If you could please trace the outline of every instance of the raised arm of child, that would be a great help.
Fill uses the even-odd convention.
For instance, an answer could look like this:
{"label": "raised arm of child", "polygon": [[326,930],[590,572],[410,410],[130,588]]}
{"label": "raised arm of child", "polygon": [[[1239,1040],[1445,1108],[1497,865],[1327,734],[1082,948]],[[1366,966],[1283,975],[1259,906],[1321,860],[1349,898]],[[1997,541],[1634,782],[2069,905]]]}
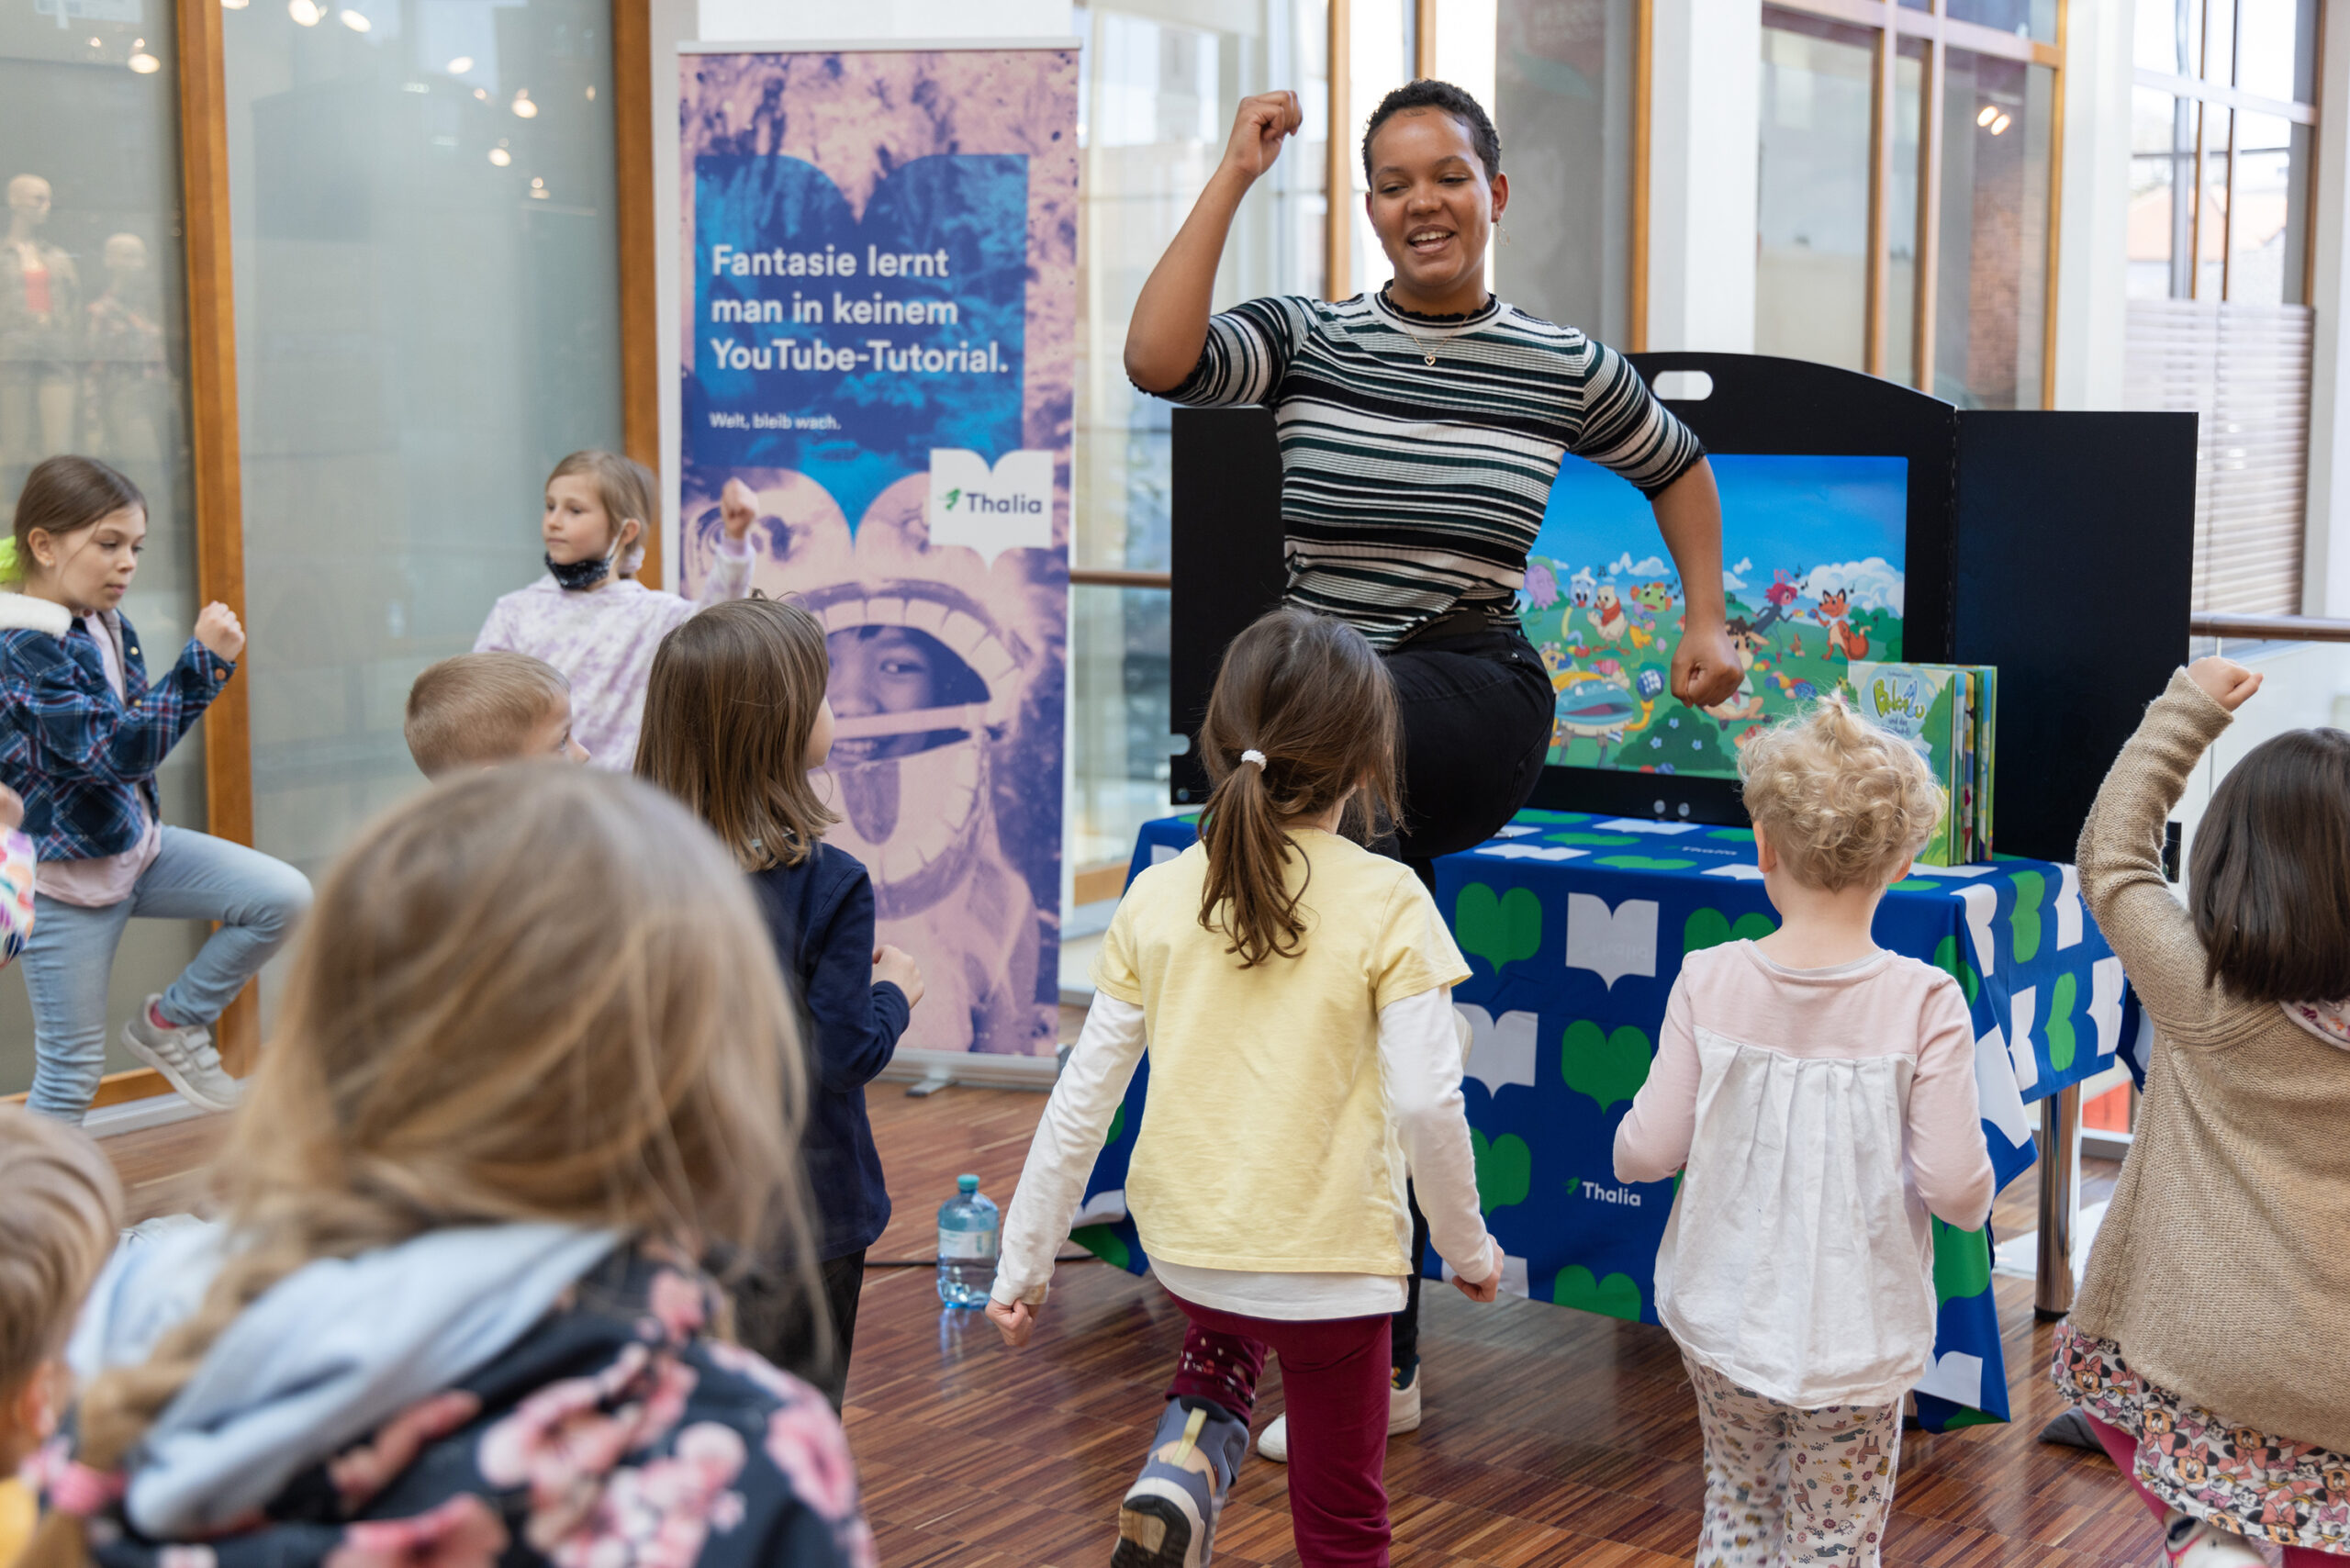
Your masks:
{"label": "raised arm of child", "polygon": [[1483,1224],[1462,1086],[1466,1046],[1448,986],[1389,1002],[1380,1013],[1379,1049],[1383,1088],[1422,1212],[1428,1221],[1431,1245],[1453,1271],[1456,1285],[1473,1299],[1489,1303],[1498,1294],[1502,1256]]}
{"label": "raised arm of child", "polygon": [[1098,988],[1081,1033],[1049,1097],[1002,1227],[1000,1255],[987,1314],[1012,1348],[1024,1347],[1033,1333],[1035,1311],[1047,1296],[1055,1255],[1068,1234],[1090,1172],[1146,1047],[1145,1012],[1140,1004]]}
{"label": "raised arm of child", "polygon": [[2231,1004],[2224,988],[2208,983],[2206,953],[2191,915],[2174,894],[2162,868],[2165,824],[2205,751],[2232,722],[2234,711],[2258,689],[2262,677],[2225,659],[2209,658],[2175,674],[2115,760],[2085,821],[2076,852],[2083,899],[2151,1014],[2164,1022],[2165,1038],[2207,1021]]}
{"label": "raised arm of child", "polygon": [[101,686],[96,690],[82,684],[62,640],[23,655],[30,688],[22,695],[36,753],[30,771],[54,778],[78,777],[105,781],[144,778],[153,774],[224,687],[245,644],[241,625],[225,605],[215,602],[200,611],[190,641],[173,667],[134,705],[127,706]]}
{"label": "raised arm of child", "polygon": [[747,543],[747,532],[757,517],[756,494],[740,478],[730,478],[722,488],[720,504],[722,536],[711,560],[711,567],[695,600],[697,608],[744,598],[749,593],[753,554]]}

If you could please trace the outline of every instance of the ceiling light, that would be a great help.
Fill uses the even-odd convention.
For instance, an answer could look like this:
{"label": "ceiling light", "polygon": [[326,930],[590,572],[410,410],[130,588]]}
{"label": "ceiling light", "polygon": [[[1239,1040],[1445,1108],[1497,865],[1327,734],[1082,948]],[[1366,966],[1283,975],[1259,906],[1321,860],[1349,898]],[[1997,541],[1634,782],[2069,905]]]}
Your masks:
{"label": "ceiling light", "polygon": [[587,98],[590,101],[594,101],[597,96],[597,89],[595,85],[591,84],[585,89]]}
{"label": "ceiling light", "polygon": [[1979,112],[1975,121],[1979,126],[1988,126],[1999,112],[1995,106],[1986,105]]}
{"label": "ceiling light", "polygon": [[510,152],[502,146],[489,150],[487,156],[490,162],[494,165],[501,168],[509,165],[511,162]]}
{"label": "ceiling light", "polygon": [[486,101],[488,96],[487,90],[476,87],[474,93],[475,97],[478,100]]}
{"label": "ceiling light", "polygon": [[131,55],[128,62],[129,69],[139,74],[152,74],[161,69],[161,62],[152,54],[141,51]]}
{"label": "ceiling light", "polygon": [[1989,128],[1992,134],[1996,136],[2004,132],[2011,124],[2011,118],[2004,113],[1998,116]]}
{"label": "ceiling light", "polygon": [[224,8],[232,9],[242,9],[248,6],[250,0],[220,0]]}
{"label": "ceiling light", "polygon": [[356,10],[347,8],[340,11],[340,20],[352,30],[364,34],[372,30],[372,23],[366,16]]}
{"label": "ceiling light", "polygon": [[527,90],[523,89],[517,92],[509,107],[516,116],[526,119],[535,118],[539,111],[538,106],[530,98]]}
{"label": "ceiling light", "polygon": [[299,25],[307,28],[316,26],[322,17],[323,12],[315,0],[288,0],[287,9],[289,17]]}
{"label": "ceiling light", "polygon": [[449,61],[446,67],[447,73],[453,75],[462,75],[473,70],[476,63],[474,58],[468,55],[460,55]]}

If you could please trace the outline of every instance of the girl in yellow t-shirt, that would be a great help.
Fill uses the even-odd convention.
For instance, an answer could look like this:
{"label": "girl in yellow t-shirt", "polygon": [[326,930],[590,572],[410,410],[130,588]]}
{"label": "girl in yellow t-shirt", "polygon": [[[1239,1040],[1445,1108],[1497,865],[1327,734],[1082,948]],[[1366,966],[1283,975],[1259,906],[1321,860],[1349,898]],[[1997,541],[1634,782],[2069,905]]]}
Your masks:
{"label": "girl in yellow t-shirt", "polygon": [[1268,1352],[1280,1356],[1295,1439],[1289,1489],[1299,1556],[1307,1568],[1386,1564],[1389,1537],[1382,1475],[1388,1419],[1389,1326],[1415,1267],[1404,1182],[1414,1179],[1435,1248],[1472,1299],[1494,1300],[1503,1262],[1482,1221],[1460,1085],[1464,1056],[1449,991],[1470,973],[1428,894],[1408,868],[1360,846],[1377,813],[1395,817],[1396,702],[1386,669],[1361,633],[1341,622],[1286,608],[1257,621],[1228,649],[1200,735],[1214,790],[1203,812],[1201,844],[1136,879],[1113,919],[1095,969],[1096,1001],[1043,1117],[1007,1217],[989,1314],[1013,1348],[1027,1343],[1086,1178],[1147,1042],[1153,1070],[1125,1195],[1147,1253],[1191,1326],[1147,1463],[1122,1505],[1114,1568],[1192,1568],[1208,1559],[1215,1518],[1247,1445],[1257,1377]]}

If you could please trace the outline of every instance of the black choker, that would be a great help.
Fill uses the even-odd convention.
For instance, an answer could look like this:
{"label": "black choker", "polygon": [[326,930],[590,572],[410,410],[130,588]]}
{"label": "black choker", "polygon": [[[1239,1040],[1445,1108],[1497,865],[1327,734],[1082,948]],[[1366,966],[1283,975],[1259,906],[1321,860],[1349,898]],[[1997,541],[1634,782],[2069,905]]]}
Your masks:
{"label": "black choker", "polygon": [[1496,297],[1489,293],[1483,303],[1473,311],[1442,314],[1430,314],[1413,311],[1399,305],[1393,299],[1392,283],[1382,286],[1377,297],[1382,307],[1396,315],[1412,320],[1432,324],[1457,324],[1472,320],[1492,312],[1496,305]]}

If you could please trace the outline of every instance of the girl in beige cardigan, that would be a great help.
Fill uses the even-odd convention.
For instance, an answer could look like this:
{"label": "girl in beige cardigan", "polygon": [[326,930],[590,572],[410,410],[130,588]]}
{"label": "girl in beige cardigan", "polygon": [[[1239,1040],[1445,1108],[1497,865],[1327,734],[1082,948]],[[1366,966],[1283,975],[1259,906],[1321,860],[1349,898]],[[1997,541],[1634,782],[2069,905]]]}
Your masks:
{"label": "girl in beige cardigan", "polygon": [[2288,1568],[2321,1568],[2350,1547],[2350,734],[2333,729],[2291,731],[2252,749],[2220,783],[2195,837],[2187,908],[2172,893],[2160,868],[2164,825],[2197,762],[2261,678],[2227,660],[2207,659],[2175,676],[2112,767],[2085,826],[2078,851],[2082,894],[2126,969],[2157,1035],[2132,1144],[2070,1319],[2057,1330],[2052,1376],[2085,1410],[2109,1451],[2165,1523],[2168,1561],[2181,1568],[2261,1563],[2246,1536],[2282,1545]]}

